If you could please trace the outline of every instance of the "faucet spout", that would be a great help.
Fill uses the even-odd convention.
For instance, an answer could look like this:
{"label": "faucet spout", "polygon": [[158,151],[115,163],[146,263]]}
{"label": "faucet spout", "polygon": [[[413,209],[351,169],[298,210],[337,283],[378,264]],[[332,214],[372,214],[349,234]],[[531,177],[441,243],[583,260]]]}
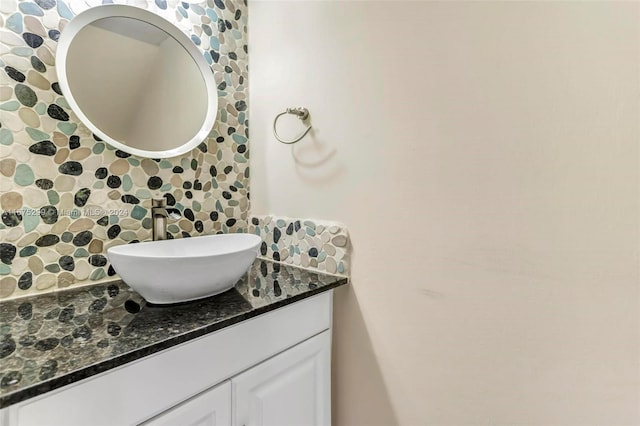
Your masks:
{"label": "faucet spout", "polygon": [[153,241],[163,240],[166,239],[167,233],[167,221],[180,219],[182,217],[178,209],[166,207],[166,198],[154,199],[152,201],[151,215],[152,223],[152,237]]}
{"label": "faucet spout", "polygon": [[179,210],[174,208],[163,208],[159,207],[154,209],[153,213],[154,217],[155,215],[159,215],[166,218],[174,220],[178,220],[182,217]]}

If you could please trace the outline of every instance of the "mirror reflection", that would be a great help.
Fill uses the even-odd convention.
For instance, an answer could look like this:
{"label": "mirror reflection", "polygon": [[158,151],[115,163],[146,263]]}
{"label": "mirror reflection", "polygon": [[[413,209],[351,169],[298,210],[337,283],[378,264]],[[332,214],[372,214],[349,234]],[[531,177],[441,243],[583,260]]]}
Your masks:
{"label": "mirror reflection", "polygon": [[198,65],[183,45],[162,29],[142,20],[120,16],[113,16],[96,20],[81,28],[70,42],[66,57],[66,77],[69,90],[82,115],[104,136],[131,148],[148,151],[164,151],[173,150],[194,139],[202,129],[208,113],[208,93],[205,80]]}

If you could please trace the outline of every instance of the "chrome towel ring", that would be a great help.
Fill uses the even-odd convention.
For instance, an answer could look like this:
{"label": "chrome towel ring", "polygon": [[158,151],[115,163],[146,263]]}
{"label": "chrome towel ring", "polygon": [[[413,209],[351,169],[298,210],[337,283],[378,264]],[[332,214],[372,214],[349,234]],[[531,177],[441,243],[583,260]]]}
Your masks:
{"label": "chrome towel ring", "polygon": [[308,110],[303,107],[297,107],[295,108],[288,108],[284,111],[276,115],[274,119],[273,126],[273,131],[274,135],[279,142],[286,144],[291,144],[295,143],[299,141],[310,131],[312,127],[311,125],[307,125],[307,127],[301,135],[291,140],[285,140],[281,138],[278,134],[276,129],[277,121],[281,116],[287,114],[291,114],[297,116],[302,122],[308,119],[310,115]]}

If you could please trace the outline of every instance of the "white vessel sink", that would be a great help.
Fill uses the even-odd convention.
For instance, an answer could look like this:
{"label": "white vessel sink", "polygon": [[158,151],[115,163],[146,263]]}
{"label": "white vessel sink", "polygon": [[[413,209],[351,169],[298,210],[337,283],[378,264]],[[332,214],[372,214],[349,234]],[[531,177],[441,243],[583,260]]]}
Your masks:
{"label": "white vessel sink", "polygon": [[146,242],[112,247],[107,250],[107,255],[113,267],[125,283],[131,287],[150,303],[159,304],[169,304],[189,301],[215,295],[233,287],[255,260],[261,240],[258,236],[250,234],[222,234],[189,238]]}

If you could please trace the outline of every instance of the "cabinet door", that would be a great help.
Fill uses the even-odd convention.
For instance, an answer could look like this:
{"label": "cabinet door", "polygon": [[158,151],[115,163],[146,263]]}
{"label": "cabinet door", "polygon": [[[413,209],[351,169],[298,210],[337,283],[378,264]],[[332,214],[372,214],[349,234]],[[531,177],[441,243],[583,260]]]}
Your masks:
{"label": "cabinet door", "polygon": [[331,335],[328,330],[297,345],[250,369],[232,379],[233,401],[233,422],[235,426],[305,426],[330,424],[330,355]]}
{"label": "cabinet door", "polygon": [[231,423],[231,386],[229,381],[206,391],[163,413],[144,423],[143,426],[229,426]]}

